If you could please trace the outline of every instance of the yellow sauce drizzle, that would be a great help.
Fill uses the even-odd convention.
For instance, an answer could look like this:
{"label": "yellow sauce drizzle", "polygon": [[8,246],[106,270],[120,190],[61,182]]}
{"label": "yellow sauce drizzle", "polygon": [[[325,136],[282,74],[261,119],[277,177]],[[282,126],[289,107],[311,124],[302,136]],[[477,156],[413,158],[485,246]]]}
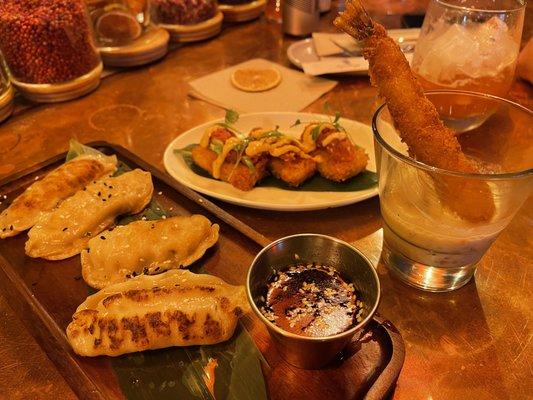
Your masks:
{"label": "yellow sauce drizzle", "polygon": [[325,147],[335,140],[342,140],[346,138],[347,137],[345,132],[332,132],[334,133],[330,133],[326,138],[322,140],[322,146]]}
{"label": "yellow sauce drizzle", "polygon": [[[313,138],[312,132],[318,124],[317,122],[306,127],[302,135],[302,139],[303,149],[308,153],[316,149],[316,142]],[[322,141],[322,146],[326,146],[328,144],[332,141],[339,138],[345,138],[346,134],[343,132],[338,132],[336,127],[330,123],[320,123],[319,131],[318,136],[326,129],[330,129],[336,131],[330,135]],[[331,139],[328,137],[339,134]],[[327,141],[327,144],[323,143]]]}
{"label": "yellow sauce drizzle", "polygon": [[[260,128],[253,129],[248,136],[255,139],[248,144],[245,150],[245,155],[249,157],[253,157],[263,153],[268,153],[274,157],[278,157],[289,152],[293,152],[303,158],[313,158],[308,154],[316,149],[316,142],[313,138],[312,132],[318,124],[314,123],[306,127],[302,135],[301,141],[285,136],[277,137],[273,136],[261,137],[266,132]],[[221,152],[212,164],[212,175],[215,179],[219,179],[221,168],[230,151],[231,151],[242,141],[234,136],[225,142]],[[347,137],[345,132],[341,132],[337,131],[334,125],[329,123],[320,123],[319,131],[319,135],[326,129],[331,129],[336,130],[322,140],[322,146],[326,146],[335,140],[341,140]],[[201,147],[208,148],[211,136],[213,132],[221,127],[215,124],[214,126],[207,128],[200,142]]]}
{"label": "yellow sauce drizzle", "polygon": [[199,144],[200,146],[204,148],[208,148],[210,140],[211,134],[222,127],[218,126],[219,125],[213,125],[215,126],[208,127],[205,131]]}
{"label": "yellow sauce drizzle", "polygon": [[230,151],[238,144],[239,144],[240,140],[236,138],[232,137],[227,140],[224,144],[222,151],[215,160],[212,165],[212,176],[216,179],[220,179],[220,171],[221,167]]}

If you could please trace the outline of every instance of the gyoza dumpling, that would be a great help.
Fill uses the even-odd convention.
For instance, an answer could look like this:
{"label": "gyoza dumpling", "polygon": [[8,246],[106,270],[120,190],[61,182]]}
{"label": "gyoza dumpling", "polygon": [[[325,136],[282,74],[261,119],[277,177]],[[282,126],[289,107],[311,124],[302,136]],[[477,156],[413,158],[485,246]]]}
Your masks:
{"label": "gyoza dumpling", "polygon": [[229,339],[233,334],[239,318],[248,307],[244,286],[233,286],[214,276],[202,274],[194,274],[186,270],[171,270],[159,275],[142,275],[121,283],[111,285],[86,299],[77,309],[66,331],[69,341],[75,353],[85,356],[109,355],[116,356],[126,353],[175,346],[205,345],[219,343]]}
{"label": "gyoza dumpling", "polygon": [[136,221],[124,226],[117,226],[113,230],[103,232],[89,241],[88,248],[81,253],[82,274],[85,281],[91,286],[100,289],[110,284],[124,281],[128,278],[144,272],[161,272],[168,269],[188,266],[201,257],[209,247],[213,246],[218,239],[219,226],[210,222],[206,217],[198,215],[187,217],[180,216],[154,221]]}
{"label": "gyoza dumpling", "polygon": [[0,214],[0,238],[2,239],[13,236],[32,227],[37,221],[41,214],[54,208],[58,203],[71,196],[91,182],[115,171],[117,160],[115,156],[105,156],[101,154],[79,156],[64,164],[49,173],[42,179],[35,182],[13,201],[11,205]]}
{"label": "gyoza dumpling", "polygon": [[64,201],[55,209],[42,215],[38,222],[28,233],[29,239],[26,243],[25,249],[28,256],[56,260],[64,259],[78,254],[87,247],[89,240],[113,224],[116,217],[123,214],[134,214],[140,212],[150,202],[153,190],[150,173],[137,169],[118,176],[103,179],[90,184],[84,189]]}

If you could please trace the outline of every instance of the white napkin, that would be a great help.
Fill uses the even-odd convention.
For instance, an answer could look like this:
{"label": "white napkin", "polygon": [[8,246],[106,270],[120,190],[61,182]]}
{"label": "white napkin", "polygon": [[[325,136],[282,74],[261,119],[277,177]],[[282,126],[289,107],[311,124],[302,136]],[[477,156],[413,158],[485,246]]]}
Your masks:
{"label": "white napkin", "polygon": [[323,57],[339,55],[343,54],[343,49],[336,45],[335,41],[343,38],[352,42],[357,43],[355,39],[346,34],[331,33],[327,33],[313,32],[312,35],[313,43],[316,53],[319,57]]}
{"label": "white napkin", "polygon": [[[342,54],[345,49],[352,52],[361,52],[361,47],[359,42],[347,34],[345,33],[324,33],[316,32],[312,34],[314,47],[317,55],[321,57],[333,56]],[[413,28],[411,29],[396,29],[388,30],[388,35],[396,41],[399,42],[412,42],[418,40],[420,33],[420,28]]]}
{"label": "white napkin", "polygon": [[[190,82],[191,89],[188,93],[192,96],[206,101],[226,109],[232,109],[241,112],[288,111],[300,111],[336,86],[337,82],[332,80],[308,76],[302,73],[263,59],[253,59],[248,61],[200,78]],[[234,70],[240,68],[276,68],[282,75],[281,83],[275,88],[262,92],[248,92],[237,89],[231,83],[231,75]]]}
{"label": "white napkin", "polygon": [[[362,57],[324,57],[319,61],[304,63],[302,63],[302,67],[306,75],[315,76],[334,73],[359,72],[366,72],[368,69],[368,62]],[[409,63],[411,63],[413,55],[412,53],[405,54],[405,55]]]}

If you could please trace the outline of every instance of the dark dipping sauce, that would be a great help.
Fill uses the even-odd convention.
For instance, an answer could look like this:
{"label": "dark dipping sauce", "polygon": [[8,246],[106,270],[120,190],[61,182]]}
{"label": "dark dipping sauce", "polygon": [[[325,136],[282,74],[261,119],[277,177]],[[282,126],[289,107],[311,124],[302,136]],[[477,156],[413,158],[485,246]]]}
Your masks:
{"label": "dark dipping sauce", "polygon": [[327,266],[312,264],[299,264],[278,272],[273,276],[267,286],[267,291],[264,305],[260,310],[268,320],[284,330],[301,336],[316,337],[324,337],[341,333],[349,329],[361,320],[362,304],[357,298],[353,284],[346,283],[335,269]]}

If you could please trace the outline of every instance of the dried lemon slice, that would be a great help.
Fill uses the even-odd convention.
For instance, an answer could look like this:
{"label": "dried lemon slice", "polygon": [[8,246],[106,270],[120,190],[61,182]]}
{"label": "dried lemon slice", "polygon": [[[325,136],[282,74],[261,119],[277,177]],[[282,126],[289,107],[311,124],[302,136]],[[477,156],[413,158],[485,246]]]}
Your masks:
{"label": "dried lemon slice", "polygon": [[231,83],[237,88],[244,91],[253,92],[257,92],[269,90],[279,85],[282,79],[281,74],[276,68],[263,68],[265,69],[254,68],[242,69],[236,69],[231,76]]}
{"label": "dried lemon slice", "polygon": [[142,30],[141,26],[135,18],[135,17],[126,12],[119,10],[114,10],[102,15],[98,20],[96,24],[95,29],[98,35],[103,38],[118,41],[136,40],[141,34]]}

